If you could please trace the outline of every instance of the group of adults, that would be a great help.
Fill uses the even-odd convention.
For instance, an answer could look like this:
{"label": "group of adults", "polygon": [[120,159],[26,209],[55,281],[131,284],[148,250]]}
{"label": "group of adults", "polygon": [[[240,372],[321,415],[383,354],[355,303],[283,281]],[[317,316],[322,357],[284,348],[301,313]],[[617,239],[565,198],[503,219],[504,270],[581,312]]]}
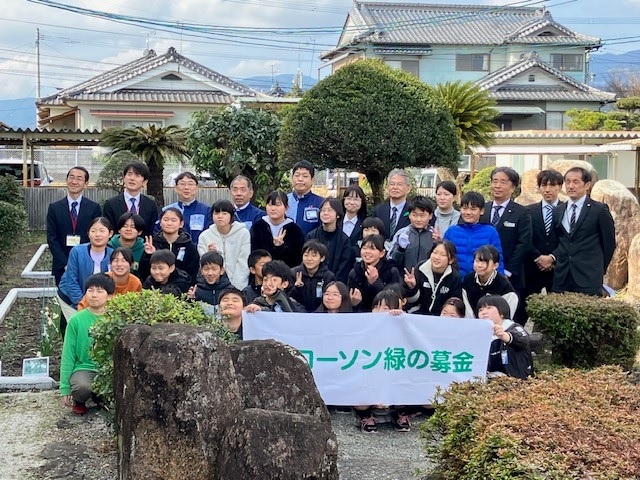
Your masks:
{"label": "group of adults", "polygon": [[[524,298],[545,289],[549,292],[577,292],[600,296],[603,291],[602,279],[615,249],[615,233],[613,220],[606,205],[592,200],[588,195],[592,182],[589,172],[581,168],[572,168],[563,175],[553,170],[541,171],[537,179],[542,201],[525,207],[514,202],[513,197],[520,182],[519,173],[508,167],[496,167],[491,174],[491,196],[482,209],[480,222],[492,226],[498,234],[501,250],[500,265],[520,300],[513,319],[523,325],[526,319]],[[315,169],[309,161],[299,161],[292,170],[292,191],[287,194],[275,190],[266,199],[266,212],[252,203],[254,193],[251,179],[240,175],[231,182],[229,208],[216,207],[219,211],[232,213],[231,221],[250,231],[250,250],[262,249],[268,251],[272,258],[282,260],[291,268],[301,265],[304,242],[311,239],[327,245],[326,265],[335,275],[336,279],[347,283],[349,273],[358,260],[364,222],[368,215],[366,195],[358,185],[351,185],[345,190],[341,199],[325,199],[312,192]],[[67,196],[49,205],[47,216],[47,240],[53,258],[52,271],[57,286],[61,282],[72,247],[89,242],[88,231],[93,220],[99,217],[108,219],[112,231],[120,234],[123,246],[133,246],[136,239],[139,248],[160,229],[159,217],[168,209],[181,212],[181,230],[197,248],[214,222],[216,214],[210,206],[198,201],[198,178],[190,172],[182,172],[176,179],[177,201],[159,210],[154,200],[142,194],[149,177],[148,166],[134,161],[123,170],[124,191],[106,201],[102,207],[84,195],[90,173],[82,166],[71,167],[66,178]],[[386,239],[387,253],[398,248],[404,252],[410,242],[417,241],[402,233],[409,225],[413,199],[408,198],[412,182],[408,172],[395,168],[387,177],[387,199],[373,208],[371,216],[381,221],[380,234]],[[431,243],[443,238],[447,229],[463,221],[454,206],[457,190],[454,182],[441,182],[436,189],[435,208],[426,228]],[[401,274],[429,258],[429,252],[421,252],[410,264],[398,265]],[[125,245],[125,231],[127,227],[133,232],[129,245]],[[558,199],[564,184],[568,198],[565,203]],[[225,240],[230,231],[213,228]]]}

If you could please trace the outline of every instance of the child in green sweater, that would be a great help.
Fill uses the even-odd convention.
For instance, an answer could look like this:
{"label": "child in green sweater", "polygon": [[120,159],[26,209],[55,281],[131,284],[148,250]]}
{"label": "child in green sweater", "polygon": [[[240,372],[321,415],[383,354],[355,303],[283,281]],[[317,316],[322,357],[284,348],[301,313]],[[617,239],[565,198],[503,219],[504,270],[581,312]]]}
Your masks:
{"label": "child in green sweater", "polygon": [[91,389],[91,384],[96,374],[95,365],[90,356],[90,349],[92,345],[92,339],[89,334],[90,327],[103,315],[107,301],[113,297],[115,290],[115,285],[112,279],[104,273],[90,275],[85,284],[85,297],[87,301],[87,308],[78,312],[69,319],[63,345],[60,372],[60,385],[59,390],[64,404],[71,407],[74,413],[81,415],[87,412],[86,401],[94,395]]}

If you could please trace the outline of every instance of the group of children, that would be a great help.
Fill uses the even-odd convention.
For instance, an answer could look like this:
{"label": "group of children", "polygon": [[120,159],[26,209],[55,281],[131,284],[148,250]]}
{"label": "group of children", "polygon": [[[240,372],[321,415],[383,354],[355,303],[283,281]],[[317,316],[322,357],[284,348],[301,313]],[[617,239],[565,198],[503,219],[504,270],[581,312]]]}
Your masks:
{"label": "group of children", "polygon": [[[366,208],[364,194],[358,186],[347,190],[342,202],[333,198],[324,200],[319,209],[320,226],[305,236],[292,219],[286,217],[287,195],[275,191],[266,198],[266,215],[248,229],[246,224],[235,219],[233,203],[226,200],[213,203],[211,226],[200,234],[196,245],[185,228],[181,209],[170,207],[160,213],[157,234],[143,237],[145,222],[134,212],[127,212],[118,219],[116,236],[109,221],[103,217],[94,219],[89,229],[89,243],[74,247],[59,287],[59,295],[65,316],[70,319],[63,352],[61,392],[80,414],[87,399],[88,375],[78,379],[77,372],[91,370],[89,360],[83,349],[87,346],[86,329],[102,312],[111,295],[147,288],[202,302],[207,312],[221,315],[228,327],[242,339],[242,311],[307,312],[335,313],[388,311],[392,314],[406,312],[447,317],[488,318],[494,323],[495,340],[491,347],[488,371],[525,378],[533,371],[526,330],[510,321],[519,299],[503,273],[499,240],[495,228],[479,222],[484,203],[482,195],[472,191],[462,196],[459,224],[432,217],[437,208],[429,198],[417,197],[409,204],[409,226],[399,230],[387,241],[382,220],[372,217],[360,218],[360,226],[348,235],[342,229],[345,215],[362,215]],[[370,406],[357,409],[363,432],[376,432],[376,423]],[[400,409],[395,421],[398,430],[405,431],[411,426],[406,411]]]}

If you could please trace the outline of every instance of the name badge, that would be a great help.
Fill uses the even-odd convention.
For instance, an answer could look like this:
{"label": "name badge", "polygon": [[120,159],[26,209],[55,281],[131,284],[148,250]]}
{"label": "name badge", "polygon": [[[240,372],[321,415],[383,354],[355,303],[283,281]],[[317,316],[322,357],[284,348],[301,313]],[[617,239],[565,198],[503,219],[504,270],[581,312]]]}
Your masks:
{"label": "name badge", "polygon": [[324,282],[322,281],[316,285],[316,298],[322,298],[322,293]]}
{"label": "name badge", "polygon": [[180,247],[178,254],[176,255],[176,259],[179,261],[184,261],[185,253],[185,247]]}
{"label": "name badge", "polygon": [[196,230],[201,231],[204,229],[205,217],[203,214],[194,214],[190,216],[189,221],[189,228],[192,230]]}
{"label": "name badge", "polygon": [[308,222],[317,222],[318,220],[318,208],[314,207],[305,207],[304,212],[304,220]]}
{"label": "name badge", "polygon": [[67,235],[66,238],[66,245],[67,247],[71,247],[79,245],[81,243],[80,236],[78,235]]}
{"label": "name badge", "polygon": [[505,221],[503,224],[505,227],[512,228],[516,226],[517,225],[513,222]]}
{"label": "name badge", "polygon": [[507,365],[509,364],[508,357],[508,353],[506,350],[502,350],[501,353],[501,360],[503,365]]}

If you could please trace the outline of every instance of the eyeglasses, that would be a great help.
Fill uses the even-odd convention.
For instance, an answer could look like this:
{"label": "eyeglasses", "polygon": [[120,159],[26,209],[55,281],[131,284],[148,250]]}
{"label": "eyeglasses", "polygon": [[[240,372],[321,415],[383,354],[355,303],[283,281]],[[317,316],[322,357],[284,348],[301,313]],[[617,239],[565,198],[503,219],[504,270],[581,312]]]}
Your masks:
{"label": "eyeglasses", "polygon": [[402,182],[391,182],[387,184],[389,185],[387,186],[392,187],[406,187],[407,185],[406,183]]}

